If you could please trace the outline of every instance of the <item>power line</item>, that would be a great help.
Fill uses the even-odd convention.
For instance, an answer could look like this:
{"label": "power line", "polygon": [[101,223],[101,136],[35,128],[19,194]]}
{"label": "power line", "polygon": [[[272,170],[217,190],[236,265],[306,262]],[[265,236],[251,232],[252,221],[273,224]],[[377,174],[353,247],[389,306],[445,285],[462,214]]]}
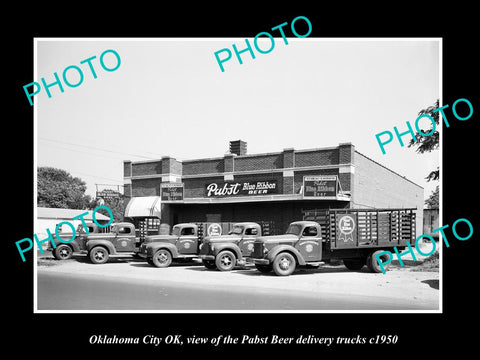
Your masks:
{"label": "power line", "polygon": [[[116,182],[117,183],[118,181],[118,179],[113,179],[96,175],[86,173],[74,170],[72,170],[71,173],[75,173],[95,178],[107,180]],[[114,185],[122,185],[124,184],[111,184]]]}
{"label": "power line", "polygon": [[143,156],[143,155],[134,154],[123,152],[105,149],[104,149],[97,147],[80,144],[78,144],[62,141],[51,139],[40,137],[38,138],[41,140],[48,141],[61,144],[75,146],[82,147],[95,150],[107,152],[116,154],[120,154],[132,156],[151,160],[156,160],[155,158]]}
{"label": "power line", "polygon": [[[121,160],[117,157],[109,156],[105,154],[101,154],[85,151],[80,150],[57,145],[58,144],[47,144],[45,145],[60,149],[89,155],[97,158],[99,157],[107,159]],[[122,155],[122,159],[124,158]]]}

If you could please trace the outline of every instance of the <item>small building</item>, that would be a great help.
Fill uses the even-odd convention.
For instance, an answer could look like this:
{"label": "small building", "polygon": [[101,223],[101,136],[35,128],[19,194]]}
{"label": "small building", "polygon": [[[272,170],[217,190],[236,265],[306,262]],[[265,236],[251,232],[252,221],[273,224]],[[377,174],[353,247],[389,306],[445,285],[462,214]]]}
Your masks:
{"label": "small building", "polygon": [[187,160],[181,161],[168,156],[155,160],[133,162],[124,159],[124,195],[130,199],[125,212],[125,219],[134,223],[135,227],[148,231],[157,231],[160,223],[174,225],[181,222],[222,223],[253,221],[261,224],[263,233],[276,234],[283,233],[291,221],[301,220],[304,212],[314,209],[355,208],[415,208],[417,237],[422,233],[424,194],[422,187],[357,151],[352,143],[342,143],[337,146],[302,150],[286,148],[278,152],[247,155],[247,142],[238,140],[230,143],[230,152],[219,157]]}
{"label": "small building", "polygon": [[440,239],[439,238],[439,232],[433,233],[431,232],[435,229],[437,229],[440,227],[439,224],[439,208],[429,208],[423,210],[423,234],[427,234],[431,236],[436,240]]}
{"label": "small building", "polygon": [[[73,218],[88,211],[88,214],[82,218],[87,222],[93,222],[92,211],[77,209],[51,208],[41,207],[37,207],[37,220],[35,228],[35,232],[39,240],[40,241],[47,238],[47,230],[48,228],[53,235],[57,225],[63,222],[70,222],[77,230],[78,225],[82,224],[81,219],[73,220]],[[95,216],[96,221],[101,224],[105,224],[109,222],[110,218],[97,212]],[[59,228],[59,232],[68,233],[72,233],[71,227],[66,224],[61,224],[63,225]],[[48,246],[47,241],[41,245],[44,249]]]}

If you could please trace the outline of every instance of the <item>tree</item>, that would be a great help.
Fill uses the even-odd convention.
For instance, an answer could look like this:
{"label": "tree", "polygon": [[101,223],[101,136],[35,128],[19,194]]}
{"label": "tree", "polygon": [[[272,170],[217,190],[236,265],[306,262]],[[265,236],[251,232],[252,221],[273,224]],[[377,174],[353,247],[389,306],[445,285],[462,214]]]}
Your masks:
{"label": "tree", "polygon": [[86,183],[79,178],[73,176],[64,170],[51,167],[37,167],[37,206],[43,207],[56,208],[83,209],[87,209],[92,200],[89,195],[85,195],[86,188]]}
{"label": "tree", "polygon": [[[415,135],[415,140],[410,140],[408,147],[417,146],[416,152],[422,154],[426,152],[430,152],[439,149],[439,133],[436,129],[430,136],[422,136],[418,131]],[[438,129],[439,123],[439,112],[433,112],[439,108],[439,99],[437,99],[433,105],[421,110],[418,114],[418,116],[427,114],[433,118]],[[429,198],[424,202],[429,208],[438,207],[439,205],[439,188],[437,184],[436,189],[431,194]],[[426,177],[427,181],[435,180],[439,180],[439,166],[437,169],[430,172]],[[420,129],[422,133],[426,134],[429,133],[433,130],[433,124],[431,124],[428,130]]]}
{"label": "tree", "polygon": [[[437,129],[429,136],[422,136],[418,131],[415,135],[415,140],[410,140],[408,147],[412,147],[413,146],[417,147],[416,152],[422,154],[426,152],[430,152],[439,149],[439,133]],[[435,112],[433,111],[439,108],[439,99],[437,99],[433,105],[421,110],[418,114],[418,116],[427,114],[433,118],[436,124],[436,128],[438,128],[439,122],[439,111]],[[437,166],[437,169],[429,173],[426,177],[427,181],[439,179],[439,169]],[[420,129],[422,133],[426,134],[431,132],[433,129],[433,124],[431,124],[428,130]]]}
{"label": "tree", "polygon": [[433,208],[438,208],[439,206],[439,186],[437,185],[434,191],[433,190],[430,196],[426,201],[425,199],[425,204],[426,204],[428,208],[432,209]]}

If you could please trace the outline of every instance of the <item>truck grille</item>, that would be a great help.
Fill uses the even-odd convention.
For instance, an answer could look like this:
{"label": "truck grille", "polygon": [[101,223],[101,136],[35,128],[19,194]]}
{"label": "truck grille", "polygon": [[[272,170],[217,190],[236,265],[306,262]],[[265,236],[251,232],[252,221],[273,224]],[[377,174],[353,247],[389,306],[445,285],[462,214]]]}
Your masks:
{"label": "truck grille", "polygon": [[254,242],[254,247],[253,251],[251,255],[251,257],[256,258],[263,258],[263,251],[264,247],[262,242]]}

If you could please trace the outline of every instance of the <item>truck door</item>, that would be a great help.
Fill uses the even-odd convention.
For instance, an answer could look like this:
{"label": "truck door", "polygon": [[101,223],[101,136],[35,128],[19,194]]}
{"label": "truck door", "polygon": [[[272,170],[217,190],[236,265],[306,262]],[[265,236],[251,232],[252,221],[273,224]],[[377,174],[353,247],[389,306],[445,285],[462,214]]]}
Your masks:
{"label": "truck door", "polygon": [[135,248],[135,241],[136,243],[135,235],[132,231],[132,228],[128,226],[117,226],[117,233],[114,239],[114,246],[117,252],[133,252]]}
{"label": "truck door", "polygon": [[250,257],[252,252],[253,252],[253,246],[255,240],[258,235],[258,230],[255,228],[246,228],[244,232],[244,234],[238,245],[239,246],[243,256],[246,257]]}
{"label": "truck door", "polygon": [[321,239],[321,235],[318,230],[317,226],[306,226],[303,231],[300,238],[295,247],[297,248],[305,260],[306,261],[321,261],[321,248],[322,244]]}
{"label": "truck door", "polygon": [[178,250],[179,254],[197,254],[198,241],[197,236],[193,227],[186,227],[181,229],[180,235],[176,243],[176,246]]}

